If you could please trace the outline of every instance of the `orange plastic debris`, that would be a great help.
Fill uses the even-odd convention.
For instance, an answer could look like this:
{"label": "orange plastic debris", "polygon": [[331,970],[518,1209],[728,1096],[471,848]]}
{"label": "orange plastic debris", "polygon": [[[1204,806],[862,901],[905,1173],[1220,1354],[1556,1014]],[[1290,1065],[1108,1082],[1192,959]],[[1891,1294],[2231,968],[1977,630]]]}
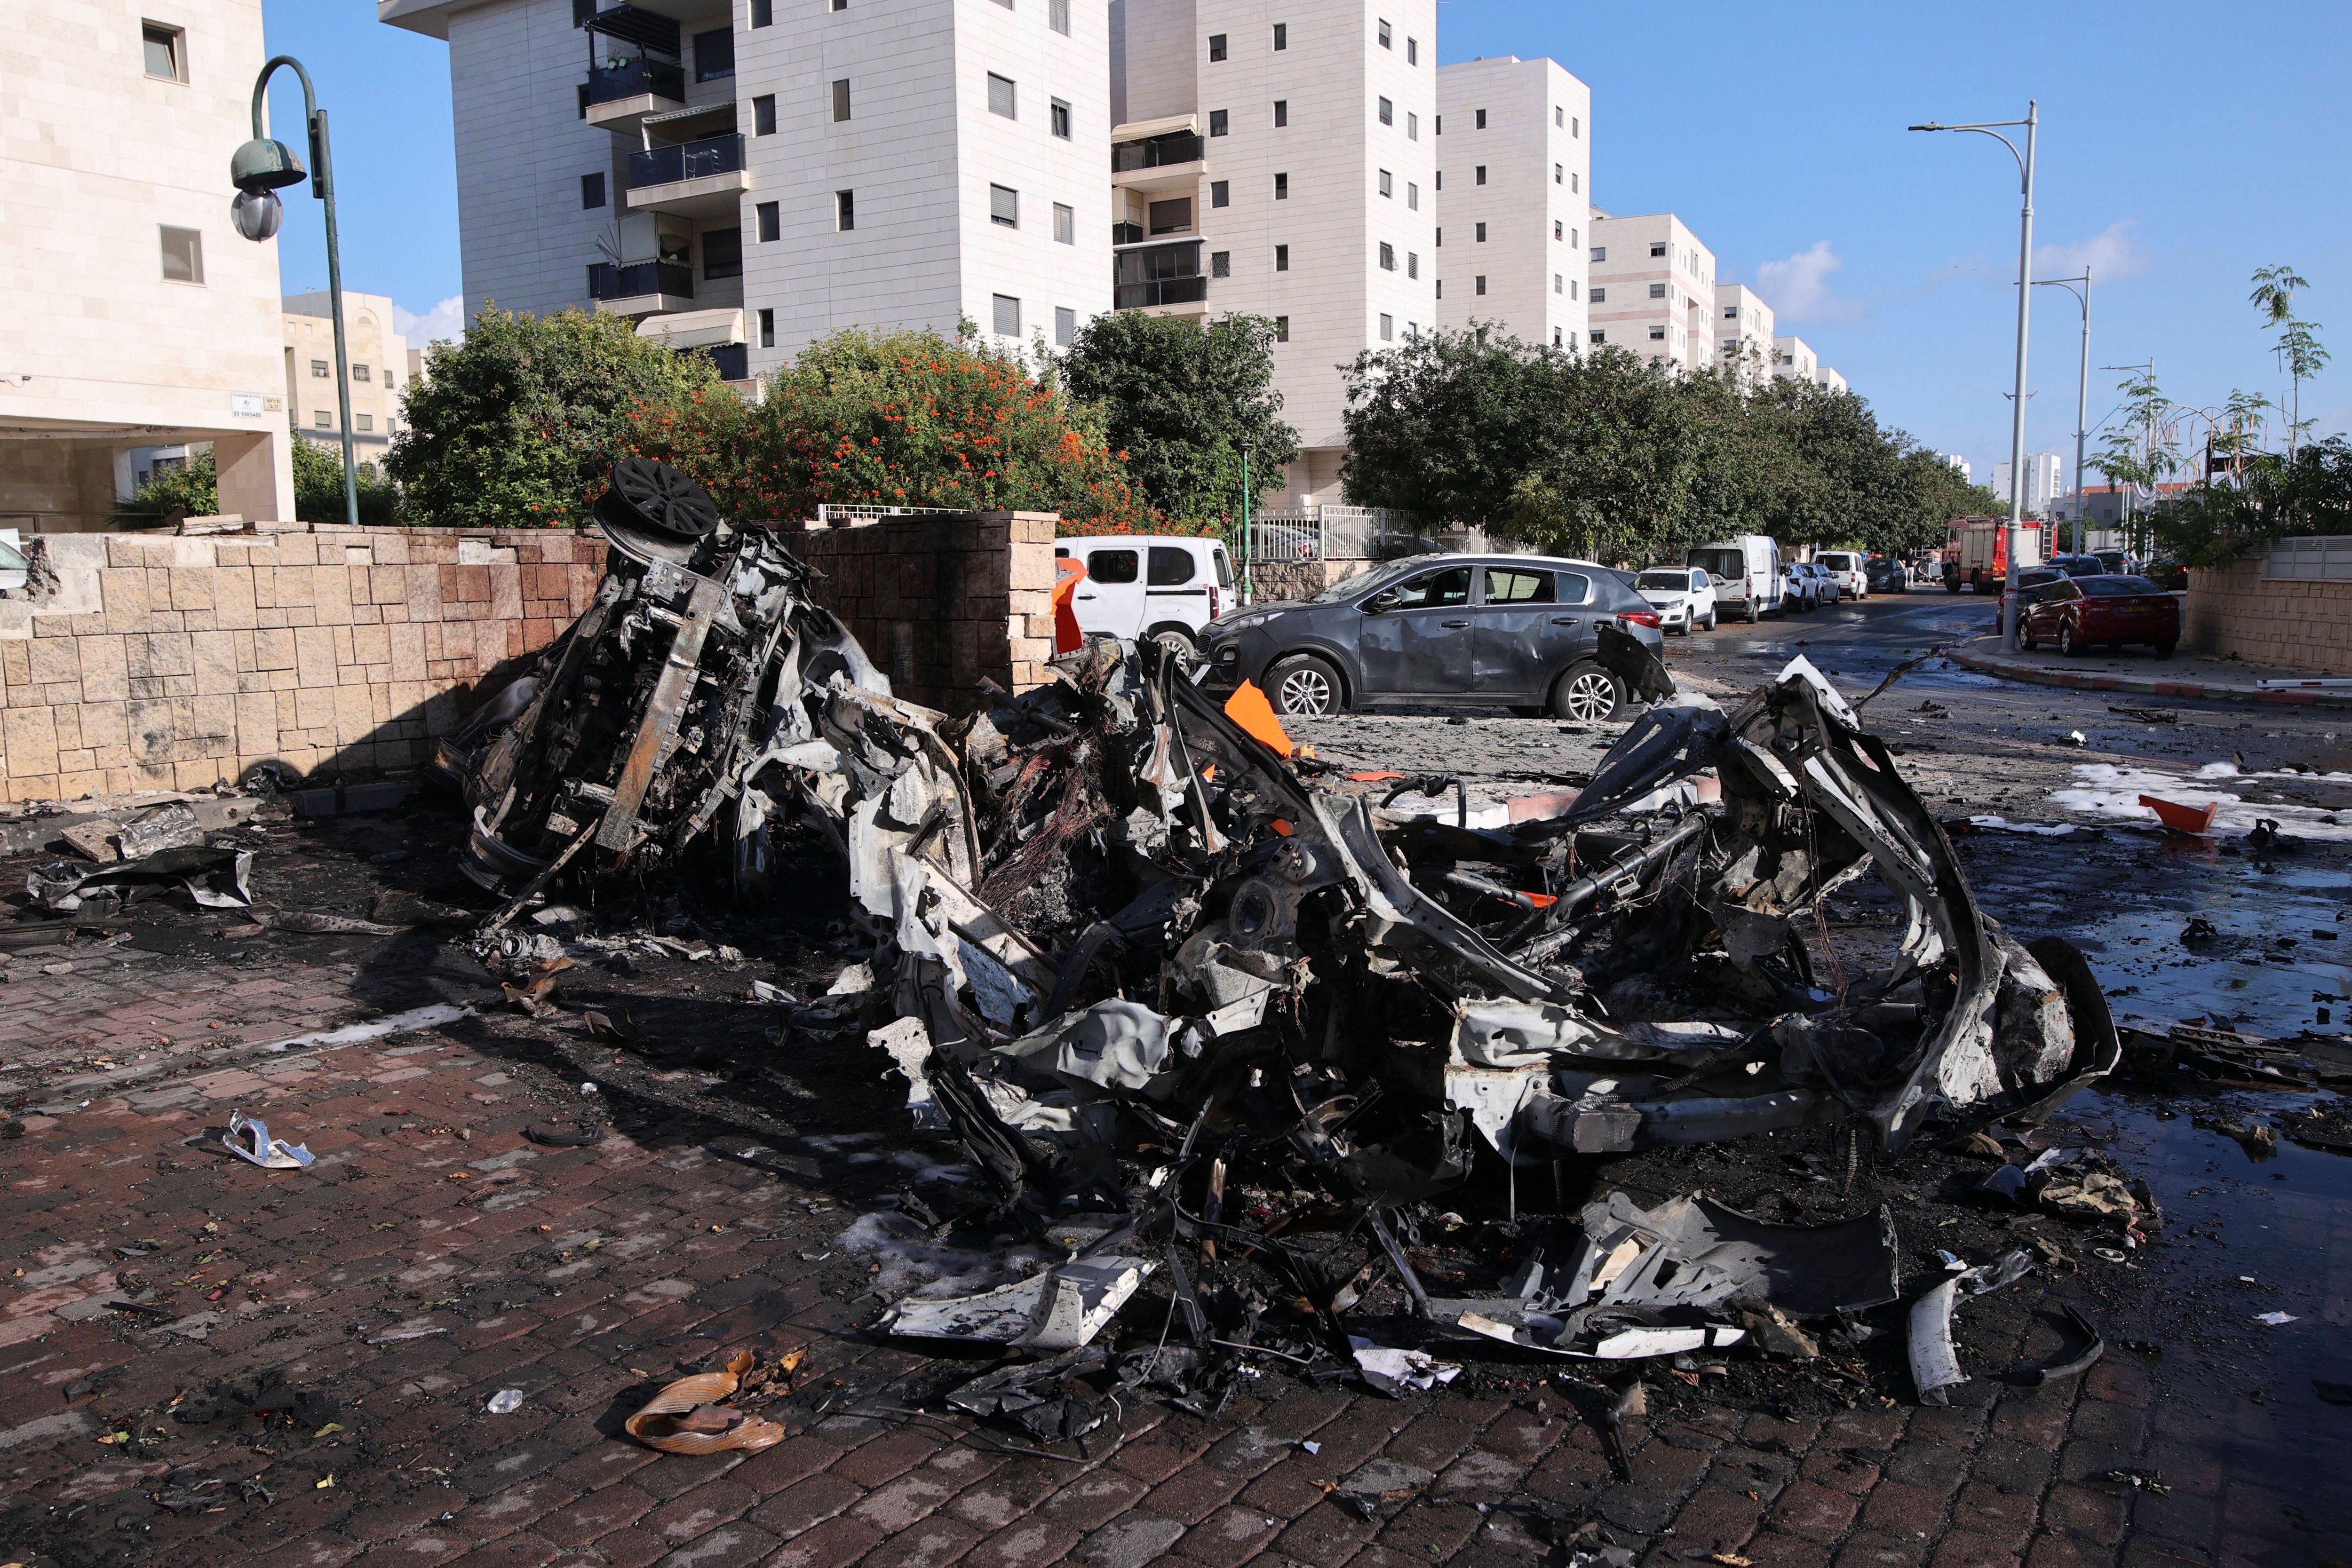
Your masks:
{"label": "orange plastic debris", "polygon": [[1370,783],[1402,779],[1405,776],[1398,772],[1384,770],[1368,770],[1349,773],[1346,776],[1350,782]]}
{"label": "orange plastic debris", "polygon": [[2218,811],[2218,802],[2209,802],[2201,806],[2192,806],[2143,794],[2137,798],[2140,805],[2153,810],[2165,827],[2174,831],[2190,835],[2201,835],[2209,833]]}
{"label": "orange plastic debris", "polygon": [[1060,575],[1052,591],[1056,653],[1075,652],[1082,645],[1083,640],[1072,605],[1075,588],[1088,576],[1084,563],[1070,557],[1057,557],[1055,565]]}
{"label": "orange plastic debris", "polygon": [[1286,758],[1294,755],[1295,746],[1282,727],[1265,695],[1254,682],[1244,680],[1224,705],[1224,713],[1254,737]]}
{"label": "orange plastic debris", "polygon": [[[761,1450],[781,1442],[787,1434],[781,1425],[719,1404],[736,1392],[756,1362],[750,1351],[738,1351],[721,1371],[697,1375],[669,1383],[624,1425],[628,1435],[649,1447],[667,1453],[698,1455],[731,1449]],[[796,1367],[800,1356],[788,1358]]]}
{"label": "orange plastic debris", "polygon": [[1292,836],[1294,830],[1291,823],[1285,819],[1276,818],[1270,823],[1271,830],[1278,836],[1283,837]]}

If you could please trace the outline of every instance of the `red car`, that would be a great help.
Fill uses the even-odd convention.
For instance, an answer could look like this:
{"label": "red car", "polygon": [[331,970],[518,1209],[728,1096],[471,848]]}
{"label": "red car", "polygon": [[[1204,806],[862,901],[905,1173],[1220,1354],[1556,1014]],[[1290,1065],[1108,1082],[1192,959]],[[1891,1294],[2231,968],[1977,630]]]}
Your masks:
{"label": "red car", "polygon": [[2029,591],[2018,641],[2026,650],[2049,642],[2068,656],[2092,645],[2150,644],[2159,659],[2172,655],[2179,636],[2179,606],[2173,595],[2146,578],[2115,573],[2059,580]]}

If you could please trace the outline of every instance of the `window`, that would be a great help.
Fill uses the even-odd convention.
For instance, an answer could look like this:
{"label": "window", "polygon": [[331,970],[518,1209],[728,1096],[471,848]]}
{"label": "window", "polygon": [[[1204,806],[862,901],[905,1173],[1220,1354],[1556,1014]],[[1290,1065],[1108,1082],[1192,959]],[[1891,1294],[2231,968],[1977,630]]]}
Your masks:
{"label": "window", "polygon": [[1554,227],[1554,235],[1555,241],[1560,241],[1564,236],[1564,225],[1559,221],[1555,221]]}
{"label": "window", "polygon": [[1392,101],[1384,96],[1378,99],[1378,119],[1380,123],[1392,126],[1394,122],[1394,112]]}
{"label": "window", "polygon": [[1066,245],[1075,245],[1075,212],[1071,205],[1055,203],[1053,211],[1054,224],[1054,238],[1055,242]]}
{"label": "window", "polygon": [[1072,30],[1070,0],[1048,0],[1048,24],[1052,30],[1066,37],[1070,36]]}
{"label": "window", "polygon": [[150,77],[171,81],[186,81],[184,36],[181,29],[153,23],[142,24],[142,40],[145,73]]}
{"label": "window", "polygon": [[773,348],[775,344],[775,333],[774,312],[772,308],[763,308],[758,311],[759,345],[763,348]]}
{"label": "window", "polygon": [[314,428],[325,429],[331,428],[331,416],[328,411],[322,410],[314,411]]}
{"label": "window", "polygon": [[740,226],[705,232],[701,236],[705,279],[739,278],[742,273],[742,235]]}
{"label": "window", "polygon": [[1553,290],[1556,296],[1564,294],[1564,275],[1556,272],[1553,278]]}
{"label": "window", "polygon": [[1738,308],[1735,305],[1723,308],[1723,317],[1727,319],[1738,319],[1739,313]]}
{"label": "window", "polygon": [[1281,244],[1275,246],[1275,269],[1277,273],[1289,271],[1290,262],[1290,246],[1286,244]]}
{"label": "window", "polygon": [[835,193],[836,231],[848,232],[856,229],[856,216],[854,190],[842,190]]}
{"label": "window", "polygon": [[1444,178],[1443,170],[1433,172],[1434,189],[1442,193]]}
{"label": "window", "polygon": [[1589,333],[1589,341],[1594,344],[1605,344],[1607,340],[1605,329],[1594,329]]}
{"label": "window", "polygon": [[1434,288],[1435,298],[1442,301],[1444,298],[1444,283],[1442,278],[1435,280]]}
{"label": "window", "polygon": [[836,12],[845,11],[848,7],[847,0],[831,0],[831,10]]}
{"label": "window", "polygon": [[1417,39],[1409,37],[1406,42],[1406,57],[1409,66],[1418,66],[1418,49]]}
{"label": "window", "polygon": [[1574,172],[1570,172],[1570,187],[1572,193],[1580,193],[1580,173]]}
{"label": "window", "polygon": [[1229,111],[1224,110],[1213,110],[1210,114],[1210,123],[1209,135],[1213,138],[1226,136],[1229,132]]}
{"label": "window", "polygon": [[753,120],[753,131],[756,136],[774,135],[776,129],[776,100],[774,95],[759,95],[752,99]]}
{"label": "window", "polygon": [[1668,253],[1668,246],[1664,244],[1653,244],[1649,248],[1649,256],[1653,258],[1661,258],[1666,256]]}
{"label": "window", "polygon": [[1273,38],[1272,45],[1273,50],[1278,52],[1287,50],[1287,32],[1286,24],[1274,24],[1272,30]]}
{"label": "window", "polygon": [[1580,117],[1571,117],[1571,134],[1573,140],[1580,137]]}
{"label": "window", "polygon": [[1191,550],[1177,547],[1153,546],[1149,549],[1147,587],[1160,588],[1180,587],[1195,580],[1196,563]]}
{"label": "window", "polygon": [[1565,126],[1564,109],[1560,106],[1555,106],[1555,128]]}
{"label": "window", "polygon": [[[750,26],[755,29],[773,25],[773,5],[772,0],[750,0]],[[833,8],[836,10],[845,8],[845,0],[834,0]]]}
{"label": "window", "polygon": [[1137,581],[1139,574],[1140,552],[1133,549],[1097,549],[1087,558],[1087,576],[1094,581],[1113,585],[1122,585]]}
{"label": "window", "polygon": [[1278,172],[1274,176],[1274,199],[1277,201],[1288,200],[1289,195],[1289,174],[1286,172]]}
{"label": "window", "polygon": [[1418,190],[1417,183],[1409,182],[1407,187],[1407,201],[1409,210],[1418,211],[1419,207]]}
{"label": "window", "polygon": [[1666,298],[1667,290],[1667,285],[1661,283],[1654,283],[1648,286],[1648,298],[1654,299]]}
{"label": "window", "polygon": [[1555,328],[1553,331],[1552,347],[1559,348],[1563,347],[1563,334],[1560,329]]}
{"label": "window", "polygon": [[1380,195],[1385,198],[1392,198],[1392,176],[1390,171],[1381,169],[1378,172],[1378,191]]}
{"label": "window", "polygon": [[1279,99],[1273,102],[1273,123],[1276,128],[1283,128],[1287,126],[1287,101]]}
{"label": "window", "polygon": [[371,382],[371,373],[370,365],[363,363],[353,363],[351,368],[352,380],[356,382],[366,383]]}
{"label": "window", "polygon": [[1487,110],[1484,109],[1475,110],[1475,129],[1483,131],[1487,128]]}
{"label": "window", "polygon": [[1607,298],[1605,287],[1595,286],[1589,296],[1589,302],[1593,304],[1605,303]]}
{"label": "window", "polygon": [[1490,568],[1486,570],[1485,603],[1546,604],[1555,602],[1553,574],[1549,572],[1505,571]]}
{"label": "window", "polygon": [[1486,286],[1487,280],[1486,275],[1477,275],[1474,280],[1475,287],[1474,291],[1476,295],[1483,296],[1486,293]]}
{"label": "window", "polygon": [[992,222],[997,225],[1017,228],[1019,225],[1019,193],[1011,188],[992,184],[990,188]]}
{"label": "window", "polygon": [[576,28],[582,26],[594,16],[599,6],[599,0],[572,0],[573,25]]}
{"label": "window", "polygon": [[162,273],[163,279],[201,285],[205,282],[201,235],[198,231],[163,225],[160,229]]}
{"label": "window", "polygon": [[763,202],[755,204],[756,241],[763,244],[779,242],[781,235],[780,204],[776,202]]}
{"label": "window", "polygon": [[357,432],[373,433],[373,414],[361,413],[354,415],[354,425]]}
{"label": "window", "polygon": [[1231,274],[1230,251],[1218,251],[1210,254],[1210,276],[1214,278],[1229,277]]}
{"label": "window", "polygon": [[1482,220],[1475,225],[1475,243],[1485,243],[1487,238],[1487,224]]}
{"label": "window", "polygon": [[1472,570],[1468,565],[1443,570],[1420,576],[1394,590],[1394,607],[1402,610],[1429,608],[1437,609],[1463,606],[1469,601]]}
{"label": "window", "polygon": [[735,73],[734,43],[731,26],[696,33],[692,38],[697,81],[705,82],[730,77]]}
{"label": "window", "polygon": [[999,294],[992,296],[992,328],[997,334],[1017,338],[1021,332],[1021,301],[1016,298]]}
{"label": "window", "polygon": [[605,173],[599,172],[580,176],[581,205],[583,210],[597,209],[606,206]]}
{"label": "window", "polygon": [[1211,187],[1211,204],[1213,208],[1227,208],[1230,204],[1230,181],[1213,181]]}
{"label": "window", "polygon": [[1055,310],[1055,346],[1066,348],[1073,345],[1076,329],[1075,308],[1056,307]]}
{"label": "window", "polygon": [[1017,86],[1013,80],[990,72],[987,77],[987,97],[989,111],[1008,119],[1017,119]]}
{"label": "window", "polygon": [[1595,246],[1590,250],[1590,261],[1593,263],[1605,263],[1607,256],[1607,251],[1605,246]]}
{"label": "window", "polygon": [[317,378],[328,378],[331,374],[329,361],[321,360],[312,360],[310,363],[311,374]]}
{"label": "window", "polygon": [[1565,176],[1564,164],[1555,163],[1555,185],[1563,184]]}
{"label": "window", "polygon": [[1418,254],[1408,252],[1407,256],[1407,277],[1417,279],[1418,276]]}
{"label": "window", "polygon": [[1054,137],[1064,140],[1073,140],[1072,106],[1066,101],[1056,99],[1049,101],[1049,131]]}
{"label": "window", "polygon": [[1391,315],[1383,313],[1379,316],[1379,335],[1381,341],[1392,341],[1394,335],[1393,319]]}
{"label": "window", "polygon": [[1572,300],[1579,298],[1579,286],[1576,280],[1570,280],[1569,296]]}
{"label": "window", "polygon": [[1223,34],[1211,35],[1208,40],[1208,57],[1211,62],[1223,62],[1227,57],[1227,35]]}
{"label": "window", "polygon": [[1192,200],[1189,197],[1167,199],[1148,204],[1148,228],[1151,235],[1188,232],[1192,228]]}
{"label": "window", "polygon": [[1442,248],[1443,243],[1443,225],[1438,225],[1434,231],[1434,248]]}
{"label": "window", "polygon": [[1487,183],[1487,165],[1476,165],[1475,172],[1475,184],[1482,186]]}
{"label": "window", "polygon": [[1389,242],[1380,242],[1378,248],[1378,264],[1382,270],[1395,271],[1396,267],[1395,251],[1392,244]]}
{"label": "window", "polygon": [[1580,245],[1580,231],[1570,230],[1568,242],[1572,247]]}
{"label": "window", "polygon": [[1654,341],[1664,340],[1666,335],[1665,329],[1662,326],[1653,326],[1648,330],[1649,340]]}
{"label": "window", "polygon": [[833,80],[830,86],[831,118],[835,122],[844,122],[852,120],[851,84],[847,78]]}
{"label": "window", "polygon": [[588,108],[590,88],[586,82],[576,84],[576,100],[577,117],[584,120]]}
{"label": "window", "polygon": [[1418,114],[1409,111],[1406,116],[1406,125],[1409,141],[1418,141]]}
{"label": "window", "polygon": [[1276,328],[1275,340],[1279,342],[1286,342],[1289,339],[1289,318],[1286,315],[1275,317]]}
{"label": "window", "polygon": [[1377,35],[1379,46],[1385,49],[1392,48],[1391,23],[1383,19],[1377,23]]}

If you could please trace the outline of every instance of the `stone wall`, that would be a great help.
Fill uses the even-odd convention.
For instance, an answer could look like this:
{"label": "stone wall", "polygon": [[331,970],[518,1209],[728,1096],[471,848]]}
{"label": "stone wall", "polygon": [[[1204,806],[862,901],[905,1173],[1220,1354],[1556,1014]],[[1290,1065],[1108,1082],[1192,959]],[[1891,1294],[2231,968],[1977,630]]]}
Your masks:
{"label": "stone wall", "polygon": [[2265,559],[2255,556],[2217,570],[2193,569],[2184,607],[2184,641],[2200,653],[2235,656],[2248,663],[2313,674],[2352,674],[2352,581],[2282,580],[2264,576]]}
{"label": "stone wall", "polygon": [[279,761],[305,775],[337,776],[411,768],[472,708],[474,685],[499,666],[551,643],[588,602],[602,575],[603,540],[565,532],[356,529],[338,525],[288,525],[286,531],[204,538],[129,534],[46,535],[43,541],[61,582],[44,601],[0,600],[0,801],[158,789],[203,789],[264,761]]}
{"label": "stone wall", "polygon": [[1024,690],[1043,683],[1053,650],[1051,592],[1056,575],[1052,549],[1059,518],[1052,513],[993,512],[919,514],[841,525],[806,524],[793,544],[801,557],[826,574],[814,596],[841,617],[900,695],[924,706],[960,715],[979,706],[979,683],[985,677],[1012,691]]}
{"label": "stone wall", "polygon": [[1262,562],[1255,563],[1252,574],[1257,603],[1306,599],[1341,580],[1380,564],[1374,561],[1348,559]]}

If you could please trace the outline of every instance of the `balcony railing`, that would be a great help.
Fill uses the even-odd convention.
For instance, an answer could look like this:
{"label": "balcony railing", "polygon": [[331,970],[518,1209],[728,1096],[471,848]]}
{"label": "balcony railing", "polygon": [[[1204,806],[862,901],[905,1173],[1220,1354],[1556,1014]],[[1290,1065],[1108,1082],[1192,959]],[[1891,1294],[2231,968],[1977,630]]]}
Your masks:
{"label": "balcony railing", "polygon": [[1114,173],[1180,164],[1198,161],[1203,157],[1204,141],[1199,134],[1177,134],[1153,138],[1145,141],[1114,144],[1112,151]]}
{"label": "balcony railing", "polygon": [[606,263],[592,264],[589,268],[591,296],[598,301],[658,295],[691,298],[694,294],[694,277],[691,267],[669,262],[647,261],[624,265]]}
{"label": "balcony railing", "polygon": [[649,95],[683,103],[686,97],[684,73],[680,66],[641,57],[623,64],[593,68],[588,79],[588,103],[593,106]]}
{"label": "balcony railing", "polygon": [[628,187],[633,190],[737,172],[744,168],[744,140],[740,134],[729,134],[681,144],[672,144],[630,154],[628,168]]}
{"label": "balcony railing", "polygon": [[702,353],[709,359],[717,369],[722,381],[740,382],[749,380],[748,361],[748,345],[743,343],[729,343],[706,346],[684,351]]}
{"label": "balcony railing", "polygon": [[1113,224],[1113,243],[1115,246],[1142,243],[1148,237],[1143,225],[1122,222]]}
{"label": "balcony railing", "polygon": [[1202,276],[1195,276],[1115,285],[1114,308],[1126,309],[1152,306],[1201,302],[1206,299],[1208,278]]}

